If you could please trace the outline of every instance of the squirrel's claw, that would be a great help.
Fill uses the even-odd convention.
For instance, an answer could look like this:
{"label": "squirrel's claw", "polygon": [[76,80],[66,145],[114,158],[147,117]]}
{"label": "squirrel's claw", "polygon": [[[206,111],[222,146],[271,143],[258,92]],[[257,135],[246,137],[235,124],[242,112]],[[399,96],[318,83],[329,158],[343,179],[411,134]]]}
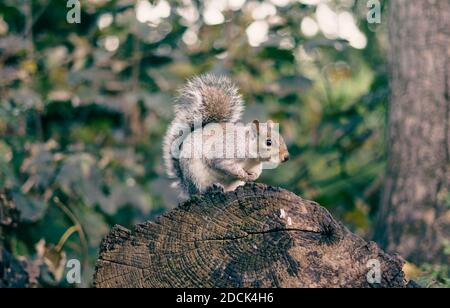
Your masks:
{"label": "squirrel's claw", "polygon": [[205,192],[208,193],[218,192],[223,193],[225,191],[224,186],[219,183],[214,183],[214,184],[207,188]]}

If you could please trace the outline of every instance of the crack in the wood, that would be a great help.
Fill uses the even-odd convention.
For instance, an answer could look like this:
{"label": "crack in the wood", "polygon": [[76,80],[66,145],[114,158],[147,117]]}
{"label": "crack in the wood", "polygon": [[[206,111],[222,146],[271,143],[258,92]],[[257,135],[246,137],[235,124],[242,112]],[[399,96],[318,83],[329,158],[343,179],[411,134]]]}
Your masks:
{"label": "crack in the wood", "polygon": [[277,229],[272,229],[264,231],[253,231],[239,230],[239,231],[247,233],[245,235],[232,237],[214,238],[206,239],[194,240],[194,242],[216,241],[230,241],[248,238],[249,236],[256,235],[260,235],[273,233],[284,232],[297,232],[311,234],[321,234],[321,231],[308,230],[304,229],[294,228],[275,228]]}

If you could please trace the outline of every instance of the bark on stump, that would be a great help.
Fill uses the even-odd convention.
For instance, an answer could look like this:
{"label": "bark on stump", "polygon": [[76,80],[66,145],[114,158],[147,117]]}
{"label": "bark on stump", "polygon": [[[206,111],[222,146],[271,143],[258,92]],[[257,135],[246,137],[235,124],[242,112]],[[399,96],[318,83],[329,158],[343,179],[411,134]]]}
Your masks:
{"label": "bark on stump", "polygon": [[[305,200],[288,191],[260,184],[250,184],[228,193],[214,192],[192,198],[175,209],[151,222],[137,225],[133,232],[116,225],[102,243],[94,281],[96,287],[407,287],[402,267],[405,262],[399,256],[386,254],[373,242],[368,243],[354,234],[333,218],[327,210],[313,202]],[[381,282],[372,284],[366,278],[372,266],[378,262],[381,267]]]}

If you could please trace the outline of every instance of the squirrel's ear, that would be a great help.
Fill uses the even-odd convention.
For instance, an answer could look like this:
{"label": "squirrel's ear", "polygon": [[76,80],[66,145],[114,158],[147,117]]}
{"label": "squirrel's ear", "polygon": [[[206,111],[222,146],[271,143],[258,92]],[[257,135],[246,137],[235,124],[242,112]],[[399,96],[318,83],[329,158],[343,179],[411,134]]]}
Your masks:
{"label": "squirrel's ear", "polygon": [[274,122],[272,120],[268,120],[267,123],[268,127],[271,128],[273,127]]}
{"label": "squirrel's ear", "polygon": [[260,128],[260,122],[257,120],[255,120],[252,122],[254,126],[255,127],[257,132],[259,132]]}

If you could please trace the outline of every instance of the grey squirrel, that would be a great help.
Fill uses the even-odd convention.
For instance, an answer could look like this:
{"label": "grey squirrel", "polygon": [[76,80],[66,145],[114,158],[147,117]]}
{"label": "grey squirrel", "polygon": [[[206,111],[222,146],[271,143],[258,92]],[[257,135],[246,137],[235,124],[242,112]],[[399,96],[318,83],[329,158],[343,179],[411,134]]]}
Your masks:
{"label": "grey squirrel", "polygon": [[281,162],[289,160],[289,154],[284,140],[278,132],[273,121],[262,123],[256,120],[249,125],[239,123],[244,107],[243,100],[234,83],[228,77],[206,74],[190,79],[180,91],[175,103],[175,116],[166,133],[163,150],[165,167],[168,175],[182,191],[182,195],[192,195],[206,192],[211,189],[219,189],[225,191],[231,191],[247,182],[255,181],[260,175],[264,164],[276,166]]}

